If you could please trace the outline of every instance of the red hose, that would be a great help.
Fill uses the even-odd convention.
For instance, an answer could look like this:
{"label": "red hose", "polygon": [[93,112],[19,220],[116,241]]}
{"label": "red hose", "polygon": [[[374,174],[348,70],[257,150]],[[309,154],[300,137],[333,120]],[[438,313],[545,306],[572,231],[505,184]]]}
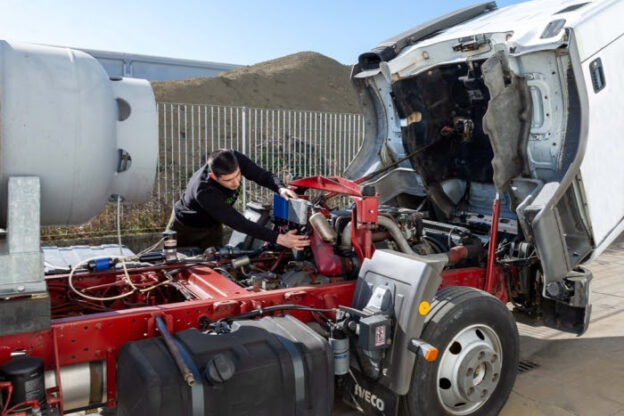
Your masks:
{"label": "red hose", "polygon": [[12,395],[13,389],[12,383],[10,382],[0,382],[0,391],[5,389],[7,392],[5,399],[4,397],[5,401],[4,407],[2,410],[2,415],[3,415],[8,412],[7,411]]}

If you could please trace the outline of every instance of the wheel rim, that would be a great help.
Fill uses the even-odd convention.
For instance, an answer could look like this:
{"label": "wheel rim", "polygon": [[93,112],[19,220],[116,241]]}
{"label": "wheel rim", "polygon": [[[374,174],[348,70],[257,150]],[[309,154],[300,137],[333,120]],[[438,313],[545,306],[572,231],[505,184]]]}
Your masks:
{"label": "wheel rim", "polygon": [[487,325],[477,324],[463,329],[454,336],[441,356],[437,374],[437,391],[440,402],[448,413],[454,415],[465,415],[473,412],[485,404],[492,394],[499,382],[502,366],[502,350],[500,338],[494,330]]}

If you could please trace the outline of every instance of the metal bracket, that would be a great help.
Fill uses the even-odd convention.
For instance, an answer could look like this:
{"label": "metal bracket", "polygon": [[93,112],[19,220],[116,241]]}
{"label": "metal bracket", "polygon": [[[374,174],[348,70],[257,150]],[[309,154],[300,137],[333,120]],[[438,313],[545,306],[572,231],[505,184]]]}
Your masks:
{"label": "metal bracket", "polygon": [[50,302],[44,277],[43,256],[40,249],[40,182],[38,177],[10,177],[8,183],[7,232],[0,240],[0,306],[0,335],[12,334],[50,328]]}

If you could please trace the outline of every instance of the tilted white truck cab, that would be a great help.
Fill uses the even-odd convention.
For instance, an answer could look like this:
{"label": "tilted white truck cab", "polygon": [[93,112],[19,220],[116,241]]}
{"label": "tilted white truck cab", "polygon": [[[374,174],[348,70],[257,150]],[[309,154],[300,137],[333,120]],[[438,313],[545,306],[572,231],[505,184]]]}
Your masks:
{"label": "tilted white truck cab", "polygon": [[585,330],[591,309],[589,284],[592,276],[582,265],[599,255],[624,229],[624,118],[622,112],[624,53],[623,1],[594,1],[540,0],[498,9],[494,3],[484,3],[452,13],[391,38],[361,56],[351,75],[367,117],[365,144],[348,171],[349,177],[358,177],[401,160],[396,168],[369,181],[389,204],[424,207],[433,219],[454,227],[483,228],[484,242],[491,220],[491,201],[499,194],[502,204],[500,227],[508,240],[496,255],[504,262],[534,262],[533,272],[512,283],[511,298],[519,312],[548,325],[581,333]]}

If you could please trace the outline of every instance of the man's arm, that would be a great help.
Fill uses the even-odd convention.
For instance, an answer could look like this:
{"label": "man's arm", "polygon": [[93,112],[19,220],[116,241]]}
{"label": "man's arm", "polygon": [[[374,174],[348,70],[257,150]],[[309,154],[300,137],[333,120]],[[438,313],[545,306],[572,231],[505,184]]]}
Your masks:
{"label": "man's arm", "polygon": [[246,178],[253,181],[262,186],[272,190],[274,192],[278,193],[281,188],[286,188],[282,180],[280,179],[274,174],[260,167],[245,155],[237,151],[234,151],[239,163],[239,165],[242,175]]}
{"label": "man's arm", "polygon": [[203,193],[198,195],[197,199],[202,208],[205,212],[209,213],[212,218],[221,223],[227,225],[233,229],[256,238],[273,243],[277,242],[278,232],[269,229],[254,222],[250,221],[230,205],[226,203],[222,196],[214,193]]}
{"label": "man's arm", "polygon": [[238,231],[256,238],[266,241],[279,244],[285,247],[297,250],[301,250],[305,247],[311,245],[308,237],[301,235],[297,235],[294,229],[282,235],[277,232],[250,221],[220,198],[212,196],[214,198],[203,198],[200,202],[203,208],[208,210],[214,219]]}
{"label": "man's arm", "polygon": [[243,154],[239,152],[235,151],[236,156],[239,161],[239,166],[243,175],[248,179],[252,180],[260,185],[272,190],[277,193],[283,198],[287,200],[291,198],[295,199],[299,197],[295,192],[288,188],[286,186],[281,179],[274,174],[260,167]]}

